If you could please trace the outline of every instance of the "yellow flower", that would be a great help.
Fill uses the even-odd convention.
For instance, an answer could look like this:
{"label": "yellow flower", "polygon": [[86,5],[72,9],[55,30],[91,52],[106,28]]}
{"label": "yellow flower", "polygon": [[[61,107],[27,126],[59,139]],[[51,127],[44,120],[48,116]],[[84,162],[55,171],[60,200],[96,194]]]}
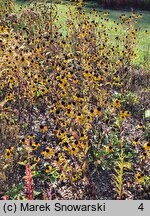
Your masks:
{"label": "yellow flower", "polygon": [[61,181],[65,180],[66,178],[67,177],[63,174],[61,174],[60,177],[59,177]]}
{"label": "yellow flower", "polygon": [[47,94],[48,93],[48,89],[44,88],[42,90],[41,88],[41,92],[44,94]]}
{"label": "yellow flower", "polygon": [[9,151],[7,151],[4,156],[6,159],[10,159],[12,157],[12,153]]}
{"label": "yellow flower", "polygon": [[73,111],[70,109],[66,109],[68,110],[64,113],[69,117],[72,117],[73,115]]}
{"label": "yellow flower", "polygon": [[63,150],[68,150],[69,146],[68,142],[64,142],[63,145]]}
{"label": "yellow flower", "polygon": [[[85,128],[85,131],[88,132],[89,130],[90,128],[91,130],[92,126],[90,123],[86,123],[84,124]],[[92,120],[91,118],[90,122]],[[88,118],[88,120],[89,120],[89,119]]]}
{"label": "yellow flower", "polygon": [[44,133],[48,131],[48,127],[43,125],[40,125],[40,128],[42,131]]}
{"label": "yellow flower", "polygon": [[63,160],[62,156],[58,156],[55,160],[57,164],[62,164]]}
{"label": "yellow flower", "polygon": [[6,149],[6,152],[12,152],[14,149],[14,147],[8,147],[10,148]]}
{"label": "yellow flower", "polygon": [[46,170],[45,171],[46,173],[50,173],[52,170],[53,169],[52,166],[47,166]]}
{"label": "yellow flower", "polygon": [[6,99],[8,100],[12,100],[13,99],[13,95],[14,94],[11,93],[7,94]]}
{"label": "yellow flower", "polygon": [[78,153],[79,151],[78,147],[74,146],[73,145],[69,151],[70,155],[74,155]]}
{"label": "yellow flower", "polygon": [[150,142],[146,142],[145,144],[144,142],[144,149],[146,150],[150,150]]}
{"label": "yellow flower", "polygon": [[32,139],[36,136],[34,134],[30,134],[28,137],[30,139]]}
{"label": "yellow flower", "polygon": [[121,107],[121,102],[120,104],[121,101],[117,99],[116,98],[113,102],[113,106],[114,108],[118,108]]}
{"label": "yellow flower", "polygon": [[34,157],[33,159],[35,163],[38,163],[40,161],[40,157]]}
{"label": "yellow flower", "polygon": [[104,14],[103,12],[104,16],[109,16],[109,12],[104,12]]}
{"label": "yellow flower", "polygon": [[71,179],[72,181],[76,181],[78,178],[77,174],[74,174]]}
{"label": "yellow flower", "polygon": [[88,139],[88,136],[82,133],[80,137],[80,140],[83,141]]}
{"label": "yellow flower", "polygon": [[56,134],[57,138],[61,138],[62,139],[63,137],[63,140],[66,136],[67,132],[62,129],[56,132],[58,133]]}
{"label": "yellow flower", "polygon": [[66,127],[67,123],[66,125],[66,122],[61,122],[60,126],[62,127]]}
{"label": "yellow flower", "polygon": [[145,177],[143,173],[138,173],[140,172],[137,173],[135,179],[136,177],[136,182],[140,183],[144,182],[144,179]]}
{"label": "yellow flower", "polygon": [[56,111],[56,107],[51,107],[50,112],[51,113],[55,112]]}
{"label": "yellow flower", "polygon": [[76,121],[82,123],[84,118],[84,116],[79,112],[76,116]]}
{"label": "yellow flower", "polygon": [[87,70],[82,74],[86,77],[90,76],[89,75],[89,72]]}
{"label": "yellow flower", "polygon": [[105,152],[112,153],[114,151],[112,146],[106,146],[105,150],[107,151]]}
{"label": "yellow flower", "polygon": [[145,30],[144,33],[147,34],[148,34],[148,30]]}
{"label": "yellow flower", "polygon": [[52,148],[49,147],[42,152],[42,153],[45,157],[49,157],[53,156],[54,153]]}
{"label": "yellow flower", "polygon": [[124,114],[126,117],[130,117],[131,116],[131,112],[127,111],[125,111]]}
{"label": "yellow flower", "polygon": [[83,100],[83,99],[79,93],[75,94],[77,95],[73,95],[73,99],[76,101],[78,101],[78,102]]}
{"label": "yellow flower", "polygon": [[94,111],[95,114],[101,116],[102,115],[101,108],[102,107],[97,107]]}
{"label": "yellow flower", "polygon": [[141,122],[139,125],[138,124],[136,128],[139,129],[143,129],[145,127]]}
{"label": "yellow flower", "polygon": [[139,144],[140,144],[139,139],[140,138],[136,138],[131,142],[136,145]]}
{"label": "yellow flower", "polygon": [[143,152],[140,156],[141,161],[142,160],[145,160],[147,157],[148,156],[150,155],[146,152]]}
{"label": "yellow flower", "polygon": [[32,146],[35,147],[39,147],[40,145],[40,143],[36,142],[32,142]]}
{"label": "yellow flower", "polygon": [[120,111],[119,116],[120,114],[120,120],[125,120],[126,118],[131,116],[131,112],[127,111]]}
{"label": "yellow flower", "polygon": [[109,105],[108,101],[104,101],[103,104],[103,106],[107,107]]}
{"label": "yellow flower", "polygon": [[28,140],[24,138],[20,141],[24,142],[22,143],[26,145],[28,144]]}
{"label": "yellow flower", "polygon": [[96,116],[95,115],[95,113],[93,109],[92,109],[89,111],[89,115],[92,117]]}
{"label": "yellow flower", "polygon": [[66,91],[62,91],[61,94],[62,97],[65,97],[67,95]]}

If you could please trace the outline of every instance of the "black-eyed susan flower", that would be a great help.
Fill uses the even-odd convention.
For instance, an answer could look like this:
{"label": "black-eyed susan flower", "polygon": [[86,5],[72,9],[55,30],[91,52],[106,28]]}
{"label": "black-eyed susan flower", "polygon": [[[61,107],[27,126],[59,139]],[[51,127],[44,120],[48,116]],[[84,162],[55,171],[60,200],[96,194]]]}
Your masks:
{"label": "black-eyed susan flower", "polygon": [[68,142],[64,142],[63,145],[63,150],[68,150],[69,146]]}
{"label": "black-eyed susan flower", "polygon": [[79,93],[78,93],[74,95],[73,96],[74,101],[78,101],[78,102],[82,100],[83,100],[83,99]]}
{"label": "black-eyed susan flower", "polygon": [[63,90],[61,93],[61,96],[64,97],[67,95],[67,92]]}
{"label": "black-eyed susan flower", "polygon": [[84,122],[83,121],[84,117],[80,112],[78,113],[77,113],[76,117],[76,121],[80,123]]}
{"label": "black-eyed susan flower", "polygon": [[28,144],[28,140],[24,138],[21,139],[23,140],[21,140],[23,144],[27,145]]}
{"label": "black-eyed susan flower", "polygon": [[50,113],[52,113],[56,111],[56,107],[51,107],[50,109]]}
{"label": "black-eyed susan flower", "polygon": [[85,132],[88,132],[90,128],[91,130],[92,126],[91,124],[87,122],[87,123],[84,124],[85,128]]}
{"label": "black-eyed susan flower", "polygon": [[141,123],[139,123],[136,128],[138,129],[142,129],[146,127]]}
{"label": "black-eyed susan flower", "polygon": [[147,158],[148,154],[147,152],[143,152],[140,156],[141,161],[142,160],[145,160]]}
{"label": "black-eyed susan flower", "polygon": [[138,172],[135,177],[137,183],[141,183],[144,182],[145,177],[143,173]]}
{"label": "black-eyed susan flower", "polygon": [[58,138],[65,139],[67,132],[64,130],[62,129],[58,131],[56,135]]}
{"label": "black-eyed susan flower", "polygon": [[109,105],[108,101],[104,101],[103,104],[103,106],[107,107]]}
{"label": "black-eyed susan flower", "polygon": [[140,144],[139,138],[138,137],[136,138],[131,142],[136,145]]}
{"label": "black-eyed susan flower", "polygon": [[84,72],[83,73],[84,77],[88,77],[89,75],[89,71],[87,70]]}
{"label": "black-eyed susan flower", "polygon": [[126,117],[130,117],[131,116],[131,112],[127,111],[125,111],[124,114]]}
{"label": "black-eyed susan flower", "polygon": [[34,142],[32,142],[32,147],[39,147],[40,145],[40,143],[36,141]]}
{"label": "black-eyed susan flower", "polygon": [[129,114],[128,111],[124,111],[122,109],[119,113],[119,117],[121,121],[122,119],[122,121],[126,119],[127,117],[131,115],[129,111]]}
{"label": "black-eyed susan flower", "polygon": [[52,166],[47,166],[45,170],[46,173],[50,173],[52,170],[53,169]]}
{"label": "black-eyed susan flower", "polygon": [[40,128],[43,133],[44,133],[48,131],[48,127],[45,125],[40,125]]}
{"label": "black-eyed susan flower", "polygon": [[67,123],[66,125],[66,122],[61,122],[60,125],[62,127],[66,127]]}
{"label": "black-eyed susan flower", "polygon": [[82,133],[81,132],[80,140],[83,141],[88,139],[88,136],[86,134]]}
{"label": "black-eyed susan flower", "polygon": [[14,147],[12,146],[10,147],[7,149],[6,148],[6,152],[12,152],[14,149]]}
{"label": "black-eyed susan flower", "polygon": [[34,157],[33,160],[36,164],[37,163],[40,161],[40,157]]}
{"label": "black-eyed susan flower", "polygon": [[72,117],[73,115],[73,111],[70,109],[66,109],[68,110],[64,113],[69,117]]}
{"label": "black-eyed susan flower", "polygon": [[71,179],[72,181],[76,181],[78,179],[78,175],[76,174],[74,174]]}
{"label": "black-eyed susan flower", "polygon": [[147,34],[148,34],[148,30],[145,30],[144,33]]}
{"label": "black-eyed susan flower", "polygon": [[79,145],[79,141],[77,140],[76,139],[72,145],[76,146]]}
{"label": "black-eyed susan flower", "polygon": [[49,147],[47,148],[43,151],[42,150],[42,154],[46,157],[50,157],[54,155],[53,149]]}
{"label": "black-eyed susan flower", "polygon": [[121,106],[121,101],[119,99],[115,99],[113,102],[113,107],[116,108],[120,108]]}
{"label": "black-eyed susan flower", "polygon": [[57,156],[59,157],[56,157],[55,161],[57,164],[61,164],[63,161],[63,157],[60,155]]}
{"label": "black-eyed susan flower", "polygon": [[142,18],[143,16],[143,14],[139,14],[138,17],[138,18]]}
{"label": "black-eyed susan flower", "polygon": [[66,179],[66,175],[62,173],[59,177],[60,180],[62,181]]}
{"label": "black-eyed susan flower", "polygon": [[44,89],[41,89],[42,94],[44,94],[44,95],[48,93],[48,89],[46,88],[42,88]]}
{"label": "black-eyed susan flower", "polygon": [[112,146],[106,146],[105,150],[107,151],[105,152],[112,153],[114,151]]}
{"label": "black-eyed susan flower", "polygon": [[28,138],[31,139],[35,138],[35,136],[32,132],[29,136],[28,134]]}
{"label": "black-eyed susan flower", "polygon": [[75,155],[79,152],[79,148],[78,147],[74,145],[74,146],[71,147],[69,151],[70,156],[71,155]]}
{"label": "black-eyed susan flower", "polygon": [[109,16],[109,12],[103,12],[104,17],[105,16]]}
{"label": "black-eyed susan flower", "polygon": [[95,114],[101,116],[102,115],[102,111],[101,107],[97,107],[94,111]]}
{"label": "black-eyed susan flower", "polygon": [[13,94],[12,93],[8,93],[6,97],[7,100],[12,100],[13,98]]}
{"label": "black-eyed susan flower", "polygon": [[7,151],[4,156],[6,159],[9,159],[13,156],[11,152],[9,151]]}
{"label": "black-eyed susan flower", "polygon": [[150,142],[148,142],[144,143],[144,146],[143,146],[145,150],[150,150]]}

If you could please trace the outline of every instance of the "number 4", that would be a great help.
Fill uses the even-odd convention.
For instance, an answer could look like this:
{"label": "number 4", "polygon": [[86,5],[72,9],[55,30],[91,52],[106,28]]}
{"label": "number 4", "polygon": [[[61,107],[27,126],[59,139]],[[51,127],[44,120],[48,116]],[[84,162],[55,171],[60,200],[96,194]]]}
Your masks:
{"label": "number 4", "polygon": [[141,203],[138,208],[139,210],[143,211],[144,210],[143,203]]}

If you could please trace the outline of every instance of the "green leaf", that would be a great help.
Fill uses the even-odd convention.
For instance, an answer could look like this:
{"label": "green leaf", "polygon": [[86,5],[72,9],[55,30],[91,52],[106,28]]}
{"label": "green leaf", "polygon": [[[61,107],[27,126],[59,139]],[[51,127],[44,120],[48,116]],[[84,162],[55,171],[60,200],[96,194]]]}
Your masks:
{"label": "green leaf", "polygon": [[37,98],[38,97],[41,95],[40,91],[36,91]]}
{"label": "green leaf", "polygon": [[47,72],[50,73],[52,72],[52,68],[48,68]]}
{"label": "green leaf", "polygon": [[55,176],[51,176],[50,179],[53,184],[55,182],[57,177]]}
{"label": "green leaf", "polygon": [[34,177],[35,176],[39,176],[39,172],[35,171],[32,171],[32,176]]}
{"label": "green leaf", "polygon": [[150,118],[150,110],[146,110],[145,113],[145,118]]}
{"label": "green leaf", "polygon": [[120,178],[116,176],[114,176],[114,177],[116,181],[114,182],[120,184]]}
{"label": "green leaf", "polygon": [[39,195],[40,194],[42,193],[38,191],[34,191],[34,195],[35,197]]}
{"label": "green leaf", "polygon": [[119,177],[120,174],[120,170],[117,170],[115,167],[114,169],[116,173],[116,175],[117,173]]}
{"label": "green leaf", "polygon": [[26,166],[27,162],[26,160],[22,162],[16,162],[20,165]]}
{"label": "green leaf", "polygon": [[119,193],[120,191],[120,184],[116,182],[115,183],[115,184],[118,190]]}

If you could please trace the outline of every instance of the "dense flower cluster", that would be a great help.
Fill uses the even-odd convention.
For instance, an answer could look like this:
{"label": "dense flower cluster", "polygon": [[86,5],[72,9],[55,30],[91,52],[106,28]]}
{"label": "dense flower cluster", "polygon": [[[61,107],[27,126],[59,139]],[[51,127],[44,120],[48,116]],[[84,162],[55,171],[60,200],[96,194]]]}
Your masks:
{"label": "dense flower cluster", "polygon": [[[16,141],[12,142],[11,138],[13,134],[6,134],[7,138],[1,142],[7,146],[4,153],[5,162],[7,163],[11,160],[11,165],[15,167],[19,171],[19,166],[26,166],[26,173],[30,173],[30,179],[28,179],[28,190],[33,187],[29,184],[34,184],[34,180],[38,184],[44,185],[46,180],[51,186],[52,182],[71,184],[78,184],[85,176],[89,165],[92,152],[96,142],[101,146],[96,148],[101,155],[102,166],[106,167],[113,157],[117,157],[117,149],[126,147],[119,147],[120,140],[124,135],[123,125],[133,114],[126,108],[125,103],[120,95],[125,88],[125,79],[129,72],[132,59],[136,59],[136,36],[139,30],[134,28],[134,22],[141,16],[133,12],[129,18],[123,15],[120,18],[120,23],[113,22],[110,28],[109,12],[99,13],[93,10],[90,17],[82,8],[82,2],[79,2],[78,7],[69,8],[66,14],[67,18],[66,23],[67,32],[63,33],[59,24],[57,14],[57,8],[53,5],[38,3],[33,4],[28,8],[22,9],[19,14],[11,13],[13,1],[7,1],[8,5],[4,5],[1,17],[0,32],[1,57],[0,88],[0,116],[3,127],[18,127],[18,134],[14,136]],[[146,154],[150,150],[149,143],[145,142],[143,145]],[[116,131],[118,142],[113,141],[112,134]],[[144,178],[136,174],[135,179],[142,182]],[[131,143],[137,144],[140,140],[136,139]],[[33,198],[33,190],[29,198]],[[20,180],[25,173],[20,175]],[[5,141],[10,137],[9,142]],[[9,165],[5,168],[9,169]]]}

